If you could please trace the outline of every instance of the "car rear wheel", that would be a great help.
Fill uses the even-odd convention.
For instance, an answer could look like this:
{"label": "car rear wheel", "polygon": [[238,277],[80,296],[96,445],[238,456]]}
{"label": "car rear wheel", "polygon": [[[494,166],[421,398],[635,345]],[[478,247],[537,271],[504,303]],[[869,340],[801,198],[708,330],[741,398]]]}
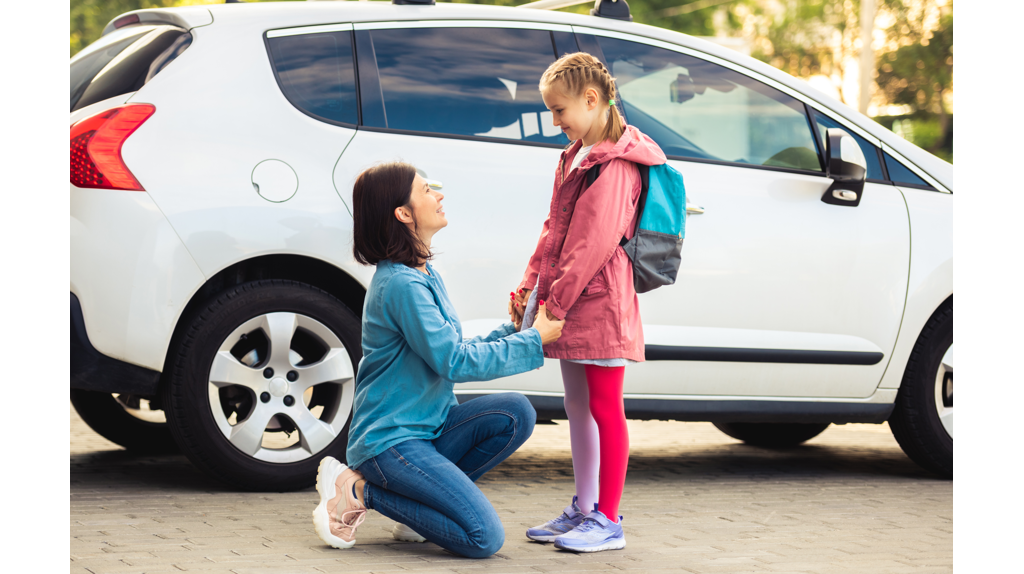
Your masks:
{"label": "car rear wheel", "polygon": [[309,285],[292,281],[264,280],[242,284],[217,297],[198,312],[179,343],[164,394],[169,426],[183,452],[202,470],[232,486],[248,490],[281,491],[312,486],[320,459],[328,455],[344,461],[354,390],[355,367],[361,355],[359,319],[338,298]]}
{"label": "car rear wheel", "polygon": [[893,435],[905,453],[919,465],[946,478],[953,478],[953,310],[951,304],[936,312],[925,326],[911,353],[889,422]]}
{"label": "car rear wheel", "polygon": [[161,410],[153,408],[151,401],[133,395],[108,393],[78,389],[71,389],[70,394],[71,403],[85,423],[97,433],[108,440],[136,453],[153,454],[173,453],[178,451]]}
{"label": "car rear wheel", "polygon": [[818,435],[828,427],[828,423],[807,424],[803,423],[731,423],[713,422],[714,426],[729,436],[754,446],[775,448],[796,446]]}

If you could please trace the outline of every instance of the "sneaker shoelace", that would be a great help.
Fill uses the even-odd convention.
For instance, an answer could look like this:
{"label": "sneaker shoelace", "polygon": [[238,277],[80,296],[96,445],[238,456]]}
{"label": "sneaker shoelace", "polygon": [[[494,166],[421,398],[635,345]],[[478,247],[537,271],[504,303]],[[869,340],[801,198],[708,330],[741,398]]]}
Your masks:
{"label": "sneaker shoelace", "polygon": [[349,537],[353,536],[355,531],[363,522],[366,516],[366,509],[358,509],[344,512],[338,519],[342,526],[341,526],[340,530]]}
{"label": "sneaker shoelace", "polygon": [[600,523],[597,521],[590,518],[584,518],[584,519],[579,526],[577,526],[574,532],[585,533],[590,531],[596,528],[600,527]]}

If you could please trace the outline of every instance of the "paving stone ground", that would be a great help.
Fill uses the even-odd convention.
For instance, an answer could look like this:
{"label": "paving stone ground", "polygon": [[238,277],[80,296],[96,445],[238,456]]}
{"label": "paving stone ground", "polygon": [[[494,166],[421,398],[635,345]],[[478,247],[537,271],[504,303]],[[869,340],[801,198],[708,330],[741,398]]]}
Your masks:
{"label": "paving stone ground", "polygon": [[556,515],[573,494],[567,424],[539,425],[523,448],[478,482],[503,519],[507,540],[499,553],[485,560],[460,559],[431,544],[398,543],[389,536],[393,521],[371,511],[352,550],[337,550],[324,545],[313,532],[309,515],[319,500],[314,488],[292,493],[236,493],[203,475],[182,456],[135,456],[93,433],[71,409],[70,485],[71,572],[75,574],[226,572],[238,574],[347,573],[489,574],[555,572],[828,573],[865,573],[878,574],[952,572],[953,557],[953,482],[932,477],[904,456],[886,425],[836,425],[797,449],[770,450],[751,447],[727,437],[708,423],[630,421],[631,459],[621,511],[628,544],[624,550],[578,555],[525,540],[524,530]]}

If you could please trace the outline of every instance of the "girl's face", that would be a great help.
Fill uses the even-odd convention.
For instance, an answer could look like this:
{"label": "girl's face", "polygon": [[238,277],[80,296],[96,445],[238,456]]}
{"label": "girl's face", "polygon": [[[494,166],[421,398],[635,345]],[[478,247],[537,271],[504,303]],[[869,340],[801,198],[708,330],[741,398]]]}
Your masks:
{"label": "girl's face", "polygon": [[410,199],[408,205],[397,208],[395,214],[398,219],[407,225],[429,246],[431,236],[448,224],[441,202],[444,197],[439,191],[433,190],[418,173],[413,181]]}
{"label": "girl's face", "polygon": [[546,106],[552,113],[554,126],[561,128],[570,140],[582,139],[587,143],[589,135],[597,135],[603,127],[603,109],[599,103],[597,91],[593,88],[588,88],[581,97],[575,98],[567,95],[555,87],[551,87],[546,91],[542,92],[542,98]]}

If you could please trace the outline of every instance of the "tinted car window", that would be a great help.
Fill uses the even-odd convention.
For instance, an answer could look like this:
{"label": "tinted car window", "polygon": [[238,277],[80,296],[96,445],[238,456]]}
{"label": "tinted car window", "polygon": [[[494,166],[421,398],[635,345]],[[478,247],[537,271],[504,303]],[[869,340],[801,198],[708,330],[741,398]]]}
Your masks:
{"label": "tinted car window", "polygon": [[[820,140],[823,147],[825,141],[826,130],[832,128],[839,128],[844,130],[856,140],[864,155],[867,163],[867,179],[885,181],[885,176],[882,170],[877,148],[859,135],[836,122],[830,118],[816,112],[811,112],[815,118],[819,132]],[[821,152],[824,156],[824,147]]]}
{"label": "tinted car window", "polygon": [[671,156],[717,160],[737,163],[821,171],[816,145],[802,103],[786,94],[734,71],[691,56],[643,44],[604,37],[596,37],[605,61],[616,78],[627,121],[649,135]]}
{"label": "tinted car window", "polygon": [[933,187],[902,164],[887,153],[884,153],[886,167],[888,171],[889,179],[897,185],[909,185],[921,187],[932,188]]}
{"label": "tinted car window", "polygon": [[144,28],[128,28],[117,30],[101,38],[78,53],[70,61],[70,101],[71,111],[76,110],[75,106],[85,89],[96,74],[129,45],[153,27]]}
{"label": "tinted car window", "polygon": [[561,130],[552,125],[552,116],[543,103],[538,88],[540,77],[555,58],[551,32],[537,30],[477,28],[425,28],[419,29],[373,30],[372,36],[386,118],[386,128],[395,129],[566,145],[568,140]]}
{"label": "tinted car window", "polygon": [[[73,111],[99,101],[138,90],[156,74],[150,73],[151,67],[159,59],[162,63],[160,70],[188,46],[187,41],[182,48],[181,36],[189,34],[185,30],[172,26],[140,26],[119,29],[105,36],[75,56],[70,62],[71,80],[70,109]],[[174,46],[173,57],[160,57]]]}
{"label": "tinted car window", "polygon": [[358,112],[351,32],[339,31],[326,33],[279,37],[268,39],[272,62],[281,88],[287,99],[296,107],[314,117],[336,123],[356,125],[358,121]]}

